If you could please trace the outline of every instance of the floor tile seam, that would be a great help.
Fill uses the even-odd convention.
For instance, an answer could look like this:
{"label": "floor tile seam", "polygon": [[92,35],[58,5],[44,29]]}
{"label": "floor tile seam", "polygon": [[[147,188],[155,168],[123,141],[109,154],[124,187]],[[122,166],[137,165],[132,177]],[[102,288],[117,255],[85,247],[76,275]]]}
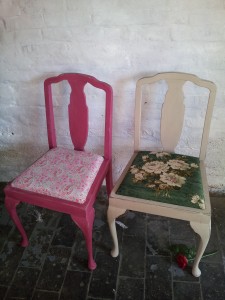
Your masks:
{"label": "floor tile seam", "polygon": [[171,253],[170,255],[157,255],[159,254],[154,255],[150,254],[146,254],[146,257],[159,257],[170,258],[172,257]]}
{"label": "floor tile seam", "polygon": [[61,287],[58,292],[58,299],[62,298],[61,297],[62,290],[64,286],[66,275],[67,277],[67,272],[71,270],[66,269],[66,272],[65,272]]}
{"label": "floor tile seam", "polygon": [[[40,267],[39,267],[41,271],[40,273],[41,273],[46,260],[47,255],[51,246],[51,244],[55,235],[55,230],[51,229],[53,233],[48,244],[48,246],[46,250],[46,252],[44,256],[43,262],[41,264],[40,262]],[[38,225],[38,223],[36,223],[28,240],[29,242],[28,246],[24,248],[23,254],[22,255],[18,263],[19,268],[20,267],[24,267],[25,266],[21,265],[21,260],[23,256],[23,255],[27,248],[31,245],[30,240],[31,242],[32,237],[34,234],[35,230]],[[33,266],[31,267],[29,268],[37,268]],[[58,224],[57,222],[57,224],[56,227]],[[58,221],[59,223],[59,220]],[[39,281],[39,278],[38,279]]]}
{"label": "floor tile seam", "polygon": [[218,239],[218,244],[220,248],[222,253],[225,253],[225,244],[223,239],[221,237],[220,239],[220,235]]}
{"label": "floor tile seam", "polygon": [[142,280],[146,280],[145,279],[144,275],[143,277],[136,277],[138,276],[134,277],[127,276],[121,275],[123,276],[118,276],[122,279],[131,279],[140,280],[138,279]]}
{"label": "floor tile seam", "polygon": [[[51,292],[58,293],[59,296],[61,296],[61,291],[63,287],[63,286],[66,276],[68,269],[69,259],[67,265],[65,269],[65,273],[63,279],[63,281],[62,281],[60,289],[58,291],[54,290],[43,290],[45,291]],[[43,289],[37,288],[37,287],[36,285],[35,290],[41,290]],[[40,277],[40,276],[42,272],[41,270],[39,277]],[[38,284],[38,282],[40,278],[38,278],[37,282]],[[79,273],[81,273],[80,271]],[[72,254],[72,251],[71,252]]]}
{"label": "floor tile seam", "polygon": [[175,280],[173,281],[173,285],[174,287],[174,283],[181,283],[188,284],[188,283],[192,285],[194,285],[192,284],[197,285],[198,283],[200,290],[200,299],[198,300],[204,300],[203,297],[201,282],[199,281],[200,282],[192,281],[187,281]]}
{"label": "floor tile seam", "polygon": [[98,300],[112,300],[112,298],[99,298],[98,296],[98,298],[90,296],[91,297],[87,297],[87,300],[91,300],[89,299],[93,300],[91,299]]}
{"label": "floor tile seam", "polygon": [[11,286],[7,286],[7,290],[2,300],[6,300],[8,298],[6,298],[9,292],[9,290]]}
{"label": "floor tile seam", "polygon": [[38,291],[49,293],[52,293],[59,294],[59,292],[51,290],[39,289],[39,288],[35,290]]}
{"label": "floor tile seam", "polygon": [[2,286],[4,285],[0,285],[0,287],[5,287],[7,289],[5,294],[3,298],[1,299],[3,300],[7,299],[5,298],[8,292],[9,288],[9,286],[4,286],[6,285]]}
{"label": "floor tile seam", "polygon": [[46,260],[47,254],[46,255],[46,256],[42,266],[41,266],[38,278],[37,277],[36,284],[34,286],[32,294],[31,299],[33,299],[37,286],[38,283],[41,275],[42,273],[43,268],[45,260]]}
{"label": "floor tile seam", "polygon": [[[12,222],[12,227],[9,232],[6,238],[6,239],[3,244],[1,249],[0,250],[0,254],[1,254],[5,246],[9,241],[9,238],[13,233],[16,228],[15,224]],[[8,223],[5,225],[8,225],[10,223],[11,219],[9,219]]]}
{"label": "floor tile seam", "polygon": [[[4,299],[6,299],[10,289],[13,285],[13,282],[16,276],[16,274],[19,268],[24,266],[20,266],[20,262],[22,258],[24,252],[26,248],[24,248],[21,256],[18,261],[18,263],[13,275],[11,280],[9,284],[7,286],[8,288],[6,293],[4,297]],[[15,226],[13,226],[12,230],[10,232],[15,229]],[[6,244],[6,241],[9,242],[8,238],[5,242]],[[19,247],[23,247],[21,246],[19,245]]]}
{"label": "floor tile seam", "polygon": [[1,248],[0,249],[0,256],[2,252],[5,247],[5,246],[7,242],[7,240],[5,240]]}
{"label": "floor tile seam", "polygon": [[143,286],[144,284],[143,291],[143,299],[146,299],[146,278],[147,278],[146,276],[147,272],[146,267],[147,269],[147,235],[148,237],[147,226],[148,226],[147,223],[148,223],[147,220],[147,216],[146,214],[145,221],[145,250],[144,265],[144,276],[143,280],[144,278]]}
{"label": "floor tile seam", "polygon": [[200,291],[201,300],[204,300],[203,297],[202,282],[201,279],[200,281],[199,279]]}
{"label": "floor tile seam", "polygon": [[[61,294],[63,287],[67,272],[67,270],[66,270],[62,283],[60,289],[57,291],[52,291],[54,290],[51,291],[47,290],[43,290],[37,288],[33,291],[35,292],[38,291],[42,290],[41,291],[44,291],[50,293],[54,293],[58,294],[58,299],[60,299],[61,295]],[[34,295],[34,294],[33,292],[33,297]]]}
{"label": "floor tile seam", "polygon": [[31,299],[33,299],[35,292],[40,292],[38,291],[51,294],[53,294],[51,293],[58,294],[58,299],[59,297],[59,292],[46,290],[44,289],[35,289],[34,293],[33,294]]}
{"label": "floor tile seam", "polygon": [[[10,289],[13,285],[12,283],[13,283],[15,277],[19,267],[19,263],[18,263],[13,275],[11,280],[9,284],[6,286],[7,288],[6,294],[5,294],[4,298],[5,300],[8,294]],[[8,238],[13,232],[16,227],[13,223],[13,226],[9,233],[7,238],[4,243],[4,245],[0,253],[3,251],[5,245],[9,242]],[[19,261],[20,262],[22,257],[25,250],[26,249],[24,249],[20,258]],[[21,245],[20,247],[22,247]]]}
{"label": "floor tile seam", "polygon": [[[89,298],[89,294],[91,282],[93,277],[93,270],[89,271],[91,272],[87,272],[90,273],[88,284],[87,286],[86,297],[85,299],[88,299]],[[94,257],[95,262],[96,260],[97,254],[100,252],[96,249],[95,248]],[[85,272],[84,270],[83,272]],[[93,298],[92,296],[91,298]]]}
{"label": "floor tile seam", "polygon": [[35,267],[29,266],[22,266],[18,265],[18,268],[23,268],[32,269],[41,270],[41,267],[37,267],[36,265]]}
{"label": "floor tile seam", "polygon": [[86,270],[80,270],[76,269],[75,271],[75,269],[73,270],[66,268],[66,273],[68,271],[69,272],[80,273],[89,274],[90,274],[94,271],[89,270],[85,271]]}
{"label": "floor tile seam", "polygon": [[[172,300],[174,300],[174,278],[172,270],[170,273],[171,275],[171,290]],[[169,245],[171,245],[171,229],[170,222],[168,228],[169,241]],[[171,252],[170,254],[170,265],[172,266],[173,261],[173,257]]]}
{"label": "floor tile seam", "polygon": [[215,265],[224,265],[224,263],[222,262],[218,262],[204,261],[200,261],[200,264],[204,264]]}
{"label": "floor tile seam", "polygon": [[[114,299],[118,298],[117,297],[117,295],[119,284],[119,280],[121,267],[123,256],[123,244],[124,234],[124,230],[122,230],[121,249],[118,244],[119,249],[119,253],[118,255],[119,261],[117,273],[115,291],[115,295]],[[118,239],[118,236],[117,237]]]}
{"label": "floor tile seam", "polygon": [[71,270],[69,269],[68,268],[72,260],[72,257],[75,250],[76,244],[76,239],[75,242],[74,242],[72,247],[70,247],[71,249],[70,257],[69,257],[67,266],[66,270],[70,270],[69,271]]}
{"label": "floor tile seam", "polygon": [[221,250],[222,254],[221,252],[222,256],[222,263],[224,267],[224,271],[225,269],[225,249],[223,250],[224,249]]}
{"label": "floor tile seam", "polygon": [[60,299],[62,291],[65,281],[65,279],[67,275],[68,271],[73,271],[68,269],[70,263],[72,259],[72,256],[74,252],[73,252],[75,249],[76,242],[74,242],[72,247],[70,247],[71,249],[70,257],[69,257],[66,269],[63,280],[61,286],[61,287],[58,292],[59,296],[58,299]]}
{"label": "floor tile seam", "polygon": [[200,286],[200,281],[196,281],[186,280],[173,280],[174,284],[175,282],[179,283],[183,283],[187,284],[185,283],[189,284],[187,283],[193,284],[197,284],[195,285],[199,284]]}
{"label": "floor tile seam", "polygon": [[51,245],[50,249],[51,248],[58,248],[67,249],[71,249],[72,251],[73,246],[57,245]]}
{"label": "floor tile seam", "polygon": [[[35,286],[34,286],[32,295],[31,300],[34,296],[35,292],[37,288],[37,285],[40,279],[43,269],[44,265],[46,261],[47,256],[49,252],[50,247],[55,235],[55,230],[53,230],[53,234],[51,238],[47,248],[46,251],[45,257],[42,264],[41,264],[40,268],[40,272],[38,278],[37,278]],[[59,217],[57,221],[56,227],[56,229],[59,223],[60,219]],[[35,227],[33,230],[34,232]]]}
{"label": "floor tile seam", "polygon": [[[54,233],[52,237],[51,241],[50,245],[51,244],[55,236],[56,232],[61,230],[61,228],[58,229],[58,226],[60,222],[62,215],[62,213],[55,211],[51,209],[45,208],[41,208],[55,213],[59,213],[58,217],[57,215],[56,218],[56,222],[55,226],[51,227],[51,226],[49,227],[48,225],[44,225],[44,228],[52,230]],[[39,224],[37,223],[41,223],[37,221],[36,223]]]}
{"label": "floor tile seam", "polygon": [[19,264],[18,264],[16,269],[15,270],[14,274],[11,280],[9,286],[8,284],[8,288],[3,300],[7,299],[7,297],[11,287],[13,287],[13,283],[12,285],[13,282],[19,267]]}
{"label": "floor tile seam", "polygon": [[[172,238],[171,229],[171,223],[170,223],[168,228],[169,234],[169,243],[170,247],[172,244],[172,240],[184,241],[181,239],[174,239]],[[176,280],[174,278],[173,272],[171,272],[171,277],[172,289],[172,293],[174,299],[174,284],[173,284]],[[170,264],[172,268],[173,264],[174,262],[175,264],[174,256],[170,251]],[[193,241],[195,244],[196,247],[196,241],[194,236]],[[186,241],[186,239],[183,240]],[[188,220],[187,222],[189,223]],[[178,220],[177,218],[176,220]],[[191,280],[190,282],[192,282]]]}
{"label": "floor tile seam", "polygon": [[139,235],[135,234],[124,234],[124,236],[129,237],[139,237]]}
{"label": "floor tile seam", "polygon": [[217,235],[218,245],[220,249],[222,257],[222,261],[223,261],[223,257],[225,254],[225,249],[223,249],[222,244],[223,240],[221,238],[219,233],[219,229],[216,221],[215,223],[216,231]]}

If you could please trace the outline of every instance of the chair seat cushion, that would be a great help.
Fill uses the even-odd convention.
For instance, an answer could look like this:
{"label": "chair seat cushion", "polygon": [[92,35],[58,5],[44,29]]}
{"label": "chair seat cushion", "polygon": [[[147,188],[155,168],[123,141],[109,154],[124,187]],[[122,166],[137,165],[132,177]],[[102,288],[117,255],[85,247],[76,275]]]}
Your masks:
{"label": "chair seat cushion", "polygon": [[60,198],[62,199],[79,203],[84,203],[90,188],[103,161],[103,157],[99,155],[90,152],[78,151],[62,148],[54,148],[46,153],[12,182],[13,187],[50,196]]}
{"label": "chair seat cushion", "polygon": [[200,162],[198,158],[176,154],[163,152],[154,152],[140,151],[135,158],[124,179],[117,190],[116,194],[132,197],[155,201],[173,204],[181,206],[191,207],[199,209],[205,209],[205,205],[203,189],[201,177]]}

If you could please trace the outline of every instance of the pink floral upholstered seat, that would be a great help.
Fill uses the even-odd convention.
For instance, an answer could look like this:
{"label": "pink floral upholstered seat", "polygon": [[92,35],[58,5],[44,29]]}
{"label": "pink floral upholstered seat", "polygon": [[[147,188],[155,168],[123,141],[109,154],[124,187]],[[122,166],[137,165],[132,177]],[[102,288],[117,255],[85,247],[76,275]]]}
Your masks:
{"label": "pink floral upholstered seat", "polygon": [[103,157],[90,152],[77,151],[64,148],[54,148],[44,155],[12,182],[13,187],[38,193],[79,203],[84,203],[91,186],[103,161]]}

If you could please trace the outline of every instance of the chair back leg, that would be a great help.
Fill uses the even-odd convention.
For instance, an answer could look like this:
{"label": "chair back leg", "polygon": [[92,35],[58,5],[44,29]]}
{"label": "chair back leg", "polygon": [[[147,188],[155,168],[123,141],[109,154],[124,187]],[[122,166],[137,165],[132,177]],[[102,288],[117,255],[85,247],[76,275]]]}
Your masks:
{"label": "chair back leg", "polygon": [[112,173],[112,163],[110,163],[110,165],[106,175],[106,183],[107,195],[109,196],[113,188],[113,184]]}

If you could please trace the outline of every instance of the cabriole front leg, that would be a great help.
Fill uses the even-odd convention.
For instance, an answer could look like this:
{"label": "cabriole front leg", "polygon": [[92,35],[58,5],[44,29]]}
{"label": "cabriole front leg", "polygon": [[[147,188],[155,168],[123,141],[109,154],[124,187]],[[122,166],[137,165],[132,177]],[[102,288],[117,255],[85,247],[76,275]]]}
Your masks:
{"label": "cabriole front leg", "polygon": [[17,214],[16,207],[20,202],[21,201],[17,201],[7,196],[5,198],[5,206],[9,214],[16,226],[20,233],[22,237],[22,240],[20,244],[23,247],[27,247],[29,243],[28,240],[26,233],[23,227]]}
{"label": "cabriole front leg", "polygon": [[92,236],[93,224],[94,220],[95,212],[93,208],[91,208],[87,213],[87,215],[86,216],[82,218],[78,217],[75,215],[71,215],[72,220],[74,221],[81,230],[83,233],[86,243],[88,254],[88,267],[90,270],[94,270],[96,267],[97,266],[95,261],[94,260],[93,256],[92,241]]}
{"label": "cabriole front leg", "polygon": [[117,257],[119,253],[118,240],[116,228],[115,219],[119,216],[125,213],[126,209],[119,208],[112,206],[109,205],[109,207],[107,213],[108,222],[109,226],[113,241],[113,248],[111,251],[112,258],[113,257]]}
{"label": "cabriole front leg", "polygon": [[190,222],[190,224],[192,228],[200,237],[200,239],[196,255],[192,269],[192,272],[193,276],[198,277],[201,275],[201,272],[199,268],[199,264],[202,257],[206,248],[210,237],[211,229],[211,221],[208,223],[204,223]]}

